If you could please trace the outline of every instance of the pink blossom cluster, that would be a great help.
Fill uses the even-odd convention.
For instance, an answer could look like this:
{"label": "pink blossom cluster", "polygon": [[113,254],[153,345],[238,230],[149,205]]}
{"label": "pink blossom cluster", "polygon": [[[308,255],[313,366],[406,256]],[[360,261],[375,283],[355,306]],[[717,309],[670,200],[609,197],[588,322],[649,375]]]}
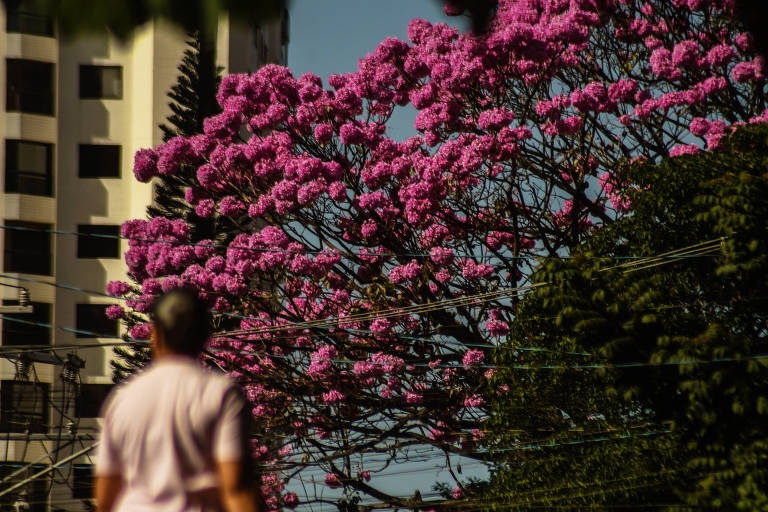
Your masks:
{"label": "pink blossom cluster", "polygon": [[[225,76],[216,97],[223,111],[205,121],[203,133],[137,152],[133,170],[139,182],[195,169],[184,198],[197,216],[224,226],[215,240],[193,240],[185,221],[158,218],[125,222],[121,234],[129,239],[125,260],[133,283],[109,283],[108,294],[127,299],[125,308],[110,308],[111,318],[145,314],[154,295],[180,286],[194,289],[212,306],[220,333],[210,344],[218,363],[249,385],[252,411],[268,430],[301,448],[320,442],[324,453],[336,453],[337,429],[355,433],[360,443],[387,443],[370,426],[407,418],[407,425],[387,437],[425,427],[435,443],[477,442],[465,419],[482,412],[486,400],[476,390],[488,380],[479,369],[488,349],[457,349],[457,344],[482,347],[508,336],[515,300],[500,300],[503,291],[516,288],[530,271],[533,257],[555,254],[632,209],[629,194],[633,187],[618,171],[622,163],[714,150],[735,125],[768,120],[765,64],[732,16],[733,3],[708,0],[502,0],[486,35],[461,34],[450,26],[414,19],[408,26],[408,42],[389,37],[361,60],[356,72],[330,76],[327,84],[311,72],[296,78],[286,67],[267,65],[255,73]],[[416,110],[415,135],[402,141],[390,138],[386,126],[395,110],[408,105]],[[150,327],[143,321],[132,327],[130,336],[146,339]],[[330,472],[325,483],[333,488],[348,485]],[[296,498],[284,493],[282,504],[296,505]],[[272,446],[264,456],[279,458]]]}
{"label": "pink blossom cluster", "polygon": [[462,362],[465,367],[469,367],[477,365],[483,361],[485,356],[484,352],[480,350],[473,349],[467,351],[463,357]]}
{"label": "pink blossom cluster", "polygon": [[618,212],[627,212],[631,210],[631,200],[627,195],[628,187],[615,183],[615,178],[611,177],[610,173],[606,172],[600,176],[599,183],[606,197],[609,204]]}

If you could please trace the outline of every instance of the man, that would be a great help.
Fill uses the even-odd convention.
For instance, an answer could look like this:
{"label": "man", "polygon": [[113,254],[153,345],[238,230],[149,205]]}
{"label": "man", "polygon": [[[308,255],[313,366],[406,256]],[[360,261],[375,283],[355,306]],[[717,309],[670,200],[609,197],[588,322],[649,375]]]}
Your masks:
{"label": "man", "polygon": [[235,384],[226,377],[206,370],[196,361],[207,339],[209,322],[206,305],[193,293],[186,290],[174,290],[157,299],[151,309],[153,361],[146,369],[115,390],[105,403],[103,427],[97,454],[95,492],[99,512],[192,512],[219,511],[258,512],[264,510],[264,502],[254,489],[247,446],[245,402]]}

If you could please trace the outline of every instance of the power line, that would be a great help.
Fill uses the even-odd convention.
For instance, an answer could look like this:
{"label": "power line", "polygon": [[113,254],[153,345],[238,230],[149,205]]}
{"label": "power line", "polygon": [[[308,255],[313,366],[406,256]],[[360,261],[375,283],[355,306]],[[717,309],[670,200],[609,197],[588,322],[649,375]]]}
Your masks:
{"label": "power line", "polygon": [[411,306],[395,307],[370,313],[355,314],[344,317],[339,317],[332,319],[323,319],[311,321],[288,323],[256,329],[235,330],[212,334],[212,336],[225,335],[258,334],[286,330],[293,330],[320,327],[333,327],[337,324],[345,324],[407,315],[417,313],[422,313],[450,308],[462,305],[475,305],[518,294],[519,292],[545,286],[545,282],[534,284],[471,295],[462,296],[452,299],[446,299],[424,304],[418,304]]}
{"label": "power line", "polygon": [[[90,331],[43,322],[26,320],[6,315],[0,314],[0,319],[16,323],[41,327],[45,327],[49,329],[59,330],[70,333],[83,335],[91,337],[118,339],[123,339],[122,337],[115,335]],[[134,341],[133,337],[128,340]]]}
{"label": "power line", "polygon": [[9,347],[0,347],[0,357],[11,357],[30,353],[41,352],[49,352],[53,353],[63,351],[75,351],[81,349],[104,348],[114,346],[143,345],[150,346],[150,342],[142,340],[136,341],[107,342],[101,343],[79,344],[46,345],[32,346],[20,346],[24,348],[17,349]]}
{"label": "power line", "polygon": [[[40,280],[28,277],[0,274],[0,278],[14,279],[42,284],[50,286],[93,295],[101,296],[123,301],[130,300],[139,302],[146,299],[118,296],[113,296],[106,293],[87,289],[72,285]],[[393,333],[393,335],[399,339],[405,339],[438,343],[433,339],[429,338],[400,335]],[[220,314],[236,318],[253,320],[254,317],[235,313],[214,311],[213,314]],[[550,349],[535,347],[517,347],[509,349],[524,351],[535,351],[546,352]],[[506,348],[497,345],[483,344],[461,343],[464,346],[469,346],[481,348]],[[376,334],[372,331],[359,329],[345,329],[346,331],[370,334]],[[112,335],[103,335],[86,331],[79,330],[80,333],[91,335],[98,334],[98,337],[112,337]],[[19,323],[26,323],[31,325],[46,326],[41,323],[36,323],[19,319]],[[566,352],[575,355],[590,355],[589,353],[583,352]],[[78,330],[72,328],[62,327],[68,331],[77,333]],[[14,321],[12,317],[8,319]]]}
{"label": "power line", "polygon": [[[0,225],[0,229],[20,231],[49,233],[58,236],[70,236],[125,240],[152,243],[158,243],[181,246],[185,246],[220,249],[235,249],[249,251],[269,253],[304,254],[331,254],[356,257],[362,256],[367,258],[376,257],[400,257],[431,258],[430,253],[412,253],[368,252],[367,248],[362,248],[359,252],[339,251],[335,249],[311,250],[295,250],[275,248],[257,248],[246,246],[219,244],[211,242],[184,242],[164,239],[132,237],[117,235],[78,232],[43,228],[35,228],[19,226]],[[624,260],[640,260],[648,257],[640,255],[613,256],[559,255],[554,256],[542,255],[505,255],[504,259],[532,260],[537,259],[570,259],[576,257],[583,258],[587,257],[592,258]],[[703,257],[707,254],[694,254],[692,255],[669,255],[664,257],[675,259]]]}
{"label": "power line", "polygon": [[[417,304],[410,306],[397,307],[366,313],[355,314],[331,319],[322,319],[310,321],[289,323],[264,327],[256,329],[236,330],[219,334],[256,334],[267,333],[279,330],[291,330],[318,327],[331,327],[343,324],[423,313],[465,305],[469,306],[488,302],[510,296],[518,295],[523,292],[549,285],[551,283],[541,282],[527,285],[470,295],[466,295],[450,299],[444,299],[424,304]],[[626,272],[646,269],[669,263],[665,258],[675,255],[686,255],[696,251],[714,252],[719,250],[724,238],[715,239],[698,243],[635,262],[617,265],[599,270],[603,272],[615,269],[621,269]]]}
{"label": "power line", "polygon": [[[64,464],[73,458],[82,455],[83,451],[81,451],[64,460],[57,464],[52,465],[29,478],[15,485],[12,489],[8,489],[8,491],[12,490],[28,483],[34,479],[39,477]],[[375,473],[376,477],[410,474],[420,472],[444,469],[446,467],[435,467],[416,470],[409,470],[389,472]],[[580,442],[599,442],[626,439],[633,436],[625,434],[609,438],[602,438],[582,440],[575,440],[565,443],[559,443],[560,447],[569,444],[576,444]],[[499,499],[495,497],[487,499],[474,499],[451,502],[447,503],[449,505],[464,505],[472,503],[483,502],[490,504],[491,500]],[[634,437],[648,436],[668,433],[671,431],[651,431],[634,434]],[[278,465],[265,465],[265,469],[270,470],[279,470]],[[526,449],[526,446],[516,446],[511,449]],[[20,470],[13,474],[8,476],[13,476],[20,473]],[[554,444],[547,444],[546,447],[556,446]],[[436,493],[427,493],[427,495],[439,495]],[[646,475],[642,475],[638,477],[631,477],[632,480]],[[31,467],[36,463],[31,463],[26,467]],[[90,450],[93,446],[86,448],[86,450]],[[568,487],[556,490],[566,490]],[[400,499],[406,499],[409,497],[403,497]],[[6,493],[2,492],[0,496]],[[565,497],[559,498],[557,499],[564,499]]]}
{"label": "power line", "polygon": [[[94,444],[83,449],[56,463],[50,465],[46,468],[0,492],[0,497],[22,486],[87,453],[97,446],[99,442],[95,442]],[[633,437],[647,437],[653,435],[660,435],[672,432],[667,430],[665,431],[651,431],[634,434],[624,434],[612,437],[606,437],[591,439],[574,440],[564,443],[554,444],[550,443],[540,446],[546,448],[558,446],[563,446],[593,442],[599,442],[621,440]],[[64,448],[66,446],[60,446],[55,450],[53,454],[46,454],[43,458],[27,464],[19,470],[9,475],[0,482],[3,483],[21,473],[26,469],[38,464],[42,460],[46,458],[53,458],[56,452]],[[414,473],[412,470],[404,470],[385,473],[374,473],[378,476],[390,476]],[[522,450],[531,449],[532,444],[518,446],[508,447],[508,449],[515,450]],[[279,469],[277,465],[266,464],[264,467],[269,470]],[[477,453],[483,453],[483,451],[467,451],[468,454]],[[434,469],[441,469],[440,468],[428,468],[420,471],[430,471]],[[439,454],[435,457],[441,457],[445,454]],[[93,439],[88,436],[83,438]]]}
{"label": "power line", "polygon": [[113,296],[101,291],[91,290],[77,286],[63,283],[49,281],[22,276],[5,274],[0,273],[0,278],[11,279],[24,282],[28,282],[50,286],[56,288],[79,292],[94,295],[101,296],[117,300],[133,300],[138,302],[142,299],[134,299],[121,296]]}
{"label": "power line", "polygon": [[[5,283],[0,283],[0,286],[8,287],[22,290],[26,290],[26,288],[16,285],[9,284]],[[0,277],[4,277],[4,276],[0,274]]]}
{"label": "power line", "polygon": [[[133,301],[140,302],[148,299],[119,296],[113,296],[106,293],[87,289],[72,285],[55,282],[45,281],[27,277],[0,274],[0,278],[16,279],[22,281],[38,283],[58,288],[125,301]],[[393,336],[401,339],[439,343],[433,339],[401,335],[393,332]],[[219,314],[236,318],[252,320],[255,317],[229,312],[212,311],[213,314]],[[514,350],[547,352],[549,349],[534,347],[515,347]],[[506,348],[495,345],[483,344],[461,343],[462,345],[483,348]],[[374,331],[357,329],[344,329],[349,332],[355,332],[371,334],[375,334]],[[582,352],[573,352],[572,355],[589,355],[588,353]],[[77,330],[68,327],[64,329],[70,332],[76,332]],[[35,324],[28,321],[22,322],[33,325],[46,326],[42,324]],[[81,333],[91,335],[100,333],[89,333],[86,331],[80,331]],[[111,337],[111,335],[100,335],[97,337]]]}
{"label": "power line", "polygon": [[[217,335],[257,334],[285,330],[330,327],[334,327],[338,324],[342,324],[408,315],[414,313],[418,314],[465,305],[476,305],[514,295],[536,288],[547,285],[549,283],[535,283],[523,286],[435,301],[430,303],[391,308],[367,313],[355,314],[334,319],[322,319],[311,321],[289,323],[264,327],[257,329],[228,331]],[[640,261],[621,264],[601,270],[605,271],[617,268],[621,268],[627,272],[641,270],[668,263],[664,258],[676,255],[688,255],[697,250],[713,252],[719,249],[724,239],[721,237],[664,253],[654,256],[647,257]],[[74,286],[22,277],[0,274],[0,277],[13,278],[25,281],[37,282],[51,286],[110,297],[106,294]],[[224,313],[230,316],[250,319],[252,318],[232,313]],[[136,298],[118,297],[112,297],[124,300],[137,300]]]}
{"label": "power line", "polygon": [[[367,315],[374,319],[389,316],[401,316],[409,313],[410,309],[425,308],[431,308],[428,310],[444,309],[464,304],[470,305],[474,303],[478,304],[513,294],[517,291],[539,286],[544,284],[540,283],[536,285],[529,285],[521,287],[504,289],[480,294],[462,296],[452,299],[446,299],[425,304],[420,304],[398,308],[391,308],[390,313],[383,311],[362,315]],[[14,279],[19,281],[32,282],[63,289],[101,296],[119,300],[134,301],[138,302],[147,300],[137,297],[113,296],[102,292],[86,289],[78,286],[41,280],[22,276],[16,276],[5,274],[0,274],[0,278]],[[281,330],[300,327],[304,324],[311,324],[311,321],[283,326],[276,326],[275,330]],[[257,318],[231,313],[214,312],[237,318],[252,319]],[[351,322],[360,321],[359,315],[351,315],[342,319],[345,322]],[[232,331],[231,334],[239,334],[241,331]],[[251,331],[242,331],[242,333],[251,333]]]}
{"label": "power line", "polygon": [[[614,369],[640,367],[673,366],[738,362],[768,359],[768,354],[757,354],[739,357],[724,357],[709,359],[691,359],[664,361],[658,363],[641,361],[609,363],[551,364],[529,365],[501,365],[479,364],[466,367],[462,364],[432,364],[428,361],[404,361],[405,366],[427,367],[445,369],[466,369],[470,368],[489,369],[532,370],[577,370],[600,369]],[[121,345],[150,344],[145,340],[130,338],[121,342],[107,343],[62,345],[58,346],[40,345],[24,348],[8,348],[4,350],[0,349],[0,355],[42,351],[50,352]],[[66,332],[78,332],[111,339],[123,339],[118,336],[112,335],[105,335],[42,322],[33,322],[0,315],[2,319],[50,328],[59,329]],[[371,361],[364,359],[356,360],[335,358],[329,361],[340,364],[353,364],[359,362],[374,364],[387,365],[392,363]],[[239,351],[229,348],[216,348],[215,351],[240,353],[246,355],[254,355],[246,351]],[[291,356],[276,354],[264,354],[265,357],[293,360]],[[216,337],[226,337],[230,336],[220,334]]]}
{"label": "power line", "polygon": [[[0,319],[23,324],[61,330],[66,332],[85,335],[93,337],[124,340],[126,344],[143,343],[147,343],[146,340],[141,340],[134,338],[123,337],[105,333],[100,333],[42,322],[26,320],[1,314]],[[448,341],[443,342],[430,338],[423,338],[408,336],[401,336],[394,332],[391,336],[400,339],[404,339],[427,342],[438,345],[444,343],[458,343],[466,347],[470,347],[502,349],[537,352],[558,352],[553,350],[537,347],[505,347],[501,345],[478,344]],[[11,350],[14,353],[21,349],[39,349],[43,350],[53,348],[59,348],[60,346],[52,347],[49,345],[12,345],[19,348]],[[588,356],[593,355],[587,352],[564,351],[563,354]],[[376,334],[370,331],[355,329],[346,329],[347,331],[371,334]],[[88,345],[71,345],[74,347],[85,347]],[[103,343],[96,346],[106,346],[111,344]]]}
{"label": "power line", "polygon": [[[665,361],[656,363],[639,361],[633,362],[605,363],[561,364],[519,365],[503,365],[481,364],[466,366],[462,364],[431,364],[427,362],[404,361],[405,366],[425,367],[445,369],[469,369],[473,368],[482,369],[534,370],[580,370],[603,369],[615,369],[641,367],[674,366],[736,362],[744,362],[752,360],[759,360],[768,359],[768,354],[756,354],[751,356],[705,359],[692,359]],[[363,359],[359,360],[341,359],[328,359],[331,363],[346,364],[352,364],[363,362],[375,365],[377,364],[385,366],[393,364],[389,362],[380,362]],[[265,354],[265,357],[292,360],[291,356],[275,354]],[[251,353],[243,351],[239,352],[233,349],[225,348],[217,349],[217,351],[241,353],[246,355]]]}

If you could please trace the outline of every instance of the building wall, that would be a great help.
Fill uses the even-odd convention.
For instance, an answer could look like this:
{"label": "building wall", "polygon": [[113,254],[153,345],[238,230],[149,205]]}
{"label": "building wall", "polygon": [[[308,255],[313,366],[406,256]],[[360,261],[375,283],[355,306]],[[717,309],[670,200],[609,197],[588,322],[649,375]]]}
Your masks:
{"label": "building wall", "polygon": [[[159,142],[159,130],[156,126],[167,114],[165,93],[175,80],[175,70],[184,45],[183,33],[151,24],[140,29],[135,36],[123,43],[110,36],[79,40],[70,44],[62,44],[60,55],[60,84],[61,106],[59,113],[60,134],[58,147],[59,175],[57,190],[58,230],[76,232],[79,225],[119,225],[127,219],[144,217],[144,211],[151,198],[151,185],[137,182],[131,173],[133,154],[140,148],[156,146]],[[77,254],[77,236],[60,236],[57,251],[56,280],[101,292],[109,280],[123,279],[125,268],[122,258],[79,258]],[[93,65],[119,66],[122,70],[122,97],[117,99],[80,99],[79,94],[79,66]],[[111,178],[80,178],[79,173],[79,144],[111,144],[120,146],[120,176]],[[87,296],[78,292],[61,289],[57,291],[56,325],[74,325],[78,303],[115,303],[107,297]],[[86,384],[110,382],[109,358],[112,350],[106,348],[102,350],[89,349],[82,375]],[[78,339],[73,333],[57,333],[56,342],[60,344],[78,343]],[[120,241],[120,255],[127,249],[127,243]]]}
{"label": "building wall", "polygon": [[[56,75],[58,71],[58,41],[54,38],[42,36],[6,32],[7,19],[5,10],[0,7],[0,83],[3,87],[0,91],[0,134],[2,138],[0,145],[0,161],[5,169],[6,155],[6,140],[22,139],[51,144],[56,144],[58,137],[58,124],[55,116],[15,112],[10,112],[7,105],[7,59],[27,59],[46,62],[54,64],[54,83],[58,82]],[[55,198],[20,194],[6,194],[6,172],[1,172],[0,177],[0,222],[5,225],[7,221],[26,221],[47,224],[52,226],[56,224],[57,211]],[[55,289],[42,283],[27,282],[23,285],[28,288],[35,300],[48,303],[55,303]],[[16,373],[14,365],[6,359],[0,359],[0,380],[12,379]],[[0,286],[0,299],[15,299],[18,295],[14,288]],[[21,277],[26,277],[45,282],[54,282],[54,276],[15,274]],[[0,230],[0,270],[4,270],[3,264],[4,258],[4,230]],[[45,372],[44,378],[51,381],[50,368],[41,369]],[[0,279],[0,282],[16,284],[13,279]],[[58,92],[54,87],[54,94],[58,97]]]}
{"label": "building wall", "polygon": [[[186,34],[167,23],[151,22],[137,30],[126,42],[107,35],[62,41],[55,37],[7,32],[6,10],[0,7],[0,166],[0,224],[16,221],[44,224],[61,232],[77,232],[79,225],[119,225],[131,218],[145,218],[146,207],[152,199],[152,185],[139,183],[132,175],[133,154],[139,149],[162,143],[159,126],[169,113],[167,93],[178,77],[178,64],[185,49]],[[15,283],[17,278],[38,281],[20,283],[31,291],[32,300],[51,304],[51,323],[64,328],[75,328],[77,304],[111,304],[117,302],[102,296],[54,287],[45,283],[56,283],[104,292],[108,280],[126,280],[126,268],[122,256],[128,247],[122,239],[118,258],[78,258],[78,236],[51,234],[52,275],[6,272],[6,230],[0,228],[0,274],[0,283]],[[283,63],[287,38],[280,20],[260,27],[241,27],[231,24],[226,15],[219,20],[217,40],[217,62],[224,72],[253,72],[268,62]],[[54,64],[55,114],[51,115],[10,112],[6,105],[7,59],[26,59]],[[6,143],[9,139],[53,144],[52,196],[6,192]],[[89,436],[96,432],[97,420],[76,418],[74,403],[57,403],[73,393],[71,385],[62,383],[62,365],[35,363],[30,377],[50,386],[53,404],[48,411],[52,426],[71,424],[64,435]],[[80,94],[80,69],[81,65],[118,66],[122,71],[122,93],[119,98],[83,99]],[[31,462],[56,447],[49,433],[41,432],[32,436],[15,432],[10,441],[0,440],[0,469],[11,462]],[[80,145],[120,145],[120,176],[96,178],[80,176]],[[86,364],[78,375],[84,385],[111,383],[112,346],[73,350]],[[51,330],[51,345],[90,345],[115,341],[108,338],[80,338],[64,329]],[[9,358],[0,358],[0,381],[10,382],[17,377],[17,368]],[[50,498],[55,501],[71,499],[71,489],[55,485]],[[0,300],[16,299],[16,289],[0,285]],[[78,464],[89,464],[86,456],[74,460]],[[76,500],[64,509],[79,510]],[[0,412],[9,404],[0,401]],[[63,358],[67,351],[58,352]]]}

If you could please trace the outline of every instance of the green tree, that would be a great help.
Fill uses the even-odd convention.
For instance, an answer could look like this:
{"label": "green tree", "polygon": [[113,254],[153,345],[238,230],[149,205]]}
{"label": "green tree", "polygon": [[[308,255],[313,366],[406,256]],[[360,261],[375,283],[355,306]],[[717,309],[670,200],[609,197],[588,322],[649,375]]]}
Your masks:
{"label": "green tree", "polygon": [[[544,261],[532,279],[540,285],[522,299],[507,342],[494,354],[500,367],[492,383],[498,387],[487,438],[497,462],[485,503],[526,510],[542,506],[580,506],[607,510],[623,506],[701,510],[768,510],[768,341],[768,295],[768,125],[740,128],[719,151],[630,165],[620,174],[638,187],[630,194],[633,214],[595,233],[570,259]],[[652,260],[635,258],[662,254],[685,246],[692,249]]]}
{"label": "green tree", "polygon": [[203,132],[203,122],[205,118],[222,111],[216,100],[216,94],[221,77],[221,69],[207,69],[203,68],[206,58],[201,53],[203,41],[199,30],[188,33],[187,48],[178,67],[179,75],[176,83],[171,88],[167,95],[172,100],[168,105],[172,113],[167,118],[168,124],[163,123],[159,126],[163,134],[164,143],[178,135],[189,137]]}

